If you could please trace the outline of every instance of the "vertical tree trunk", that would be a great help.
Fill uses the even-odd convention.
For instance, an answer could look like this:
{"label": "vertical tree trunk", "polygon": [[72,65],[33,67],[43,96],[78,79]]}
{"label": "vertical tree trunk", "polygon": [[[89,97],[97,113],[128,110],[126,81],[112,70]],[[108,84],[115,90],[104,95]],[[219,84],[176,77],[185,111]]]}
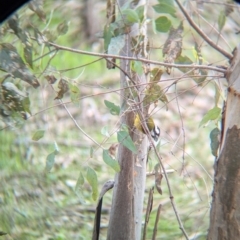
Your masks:
{"label": "vertical tree trunk", "polygon": [[208,234],[208,240],[231,240],[240,239],[240,164],[240,44],[237,50],[236,48],[234,54],[227,76],[228,84],[229,84],[225,116],[223,124],[223,135],[219,157],[215,164],[215,172],[214,183],[213,200],[210,215],[210,226]]}
{"label": "vertical tree trunk", "polygon": [[[134,154],[120,143],[118,151],[118,158],[121,168],[120,173],[116,175],[113,193],[112,207],[111,210],[109,224],[107,239],[110,240],[140,240],[141,236],[143,201],[145,186],[146,167],[147,147],[147,139],[144,135],[143,139],[138,147],[138,155]],[[129,79],[122,71],[120,75],[121,87],[122,88],[120,101],[121,109],[121,124],[126,124],[130,131],[130,135],[134,142],[139,139],[139,135],[132,131],[134,123],[134,114],[133,110],[129,109],[128,100],[131,99],[132,94],[130,89],[123,89],[129,86]],[[124,56],[131,56],[133,55],[132,51],[131,38],[140,34],[139,24],[135,24],[131,29],[129,34],[125,36],[125,46],[121,53]],[[146,76],[136,76],[136,78],[131,74],[130,61],[125,61],[121,60],[121,68],[131,76],[136,83],[146,82]],[[133,1],[138,3],[138,5],[133,5],[134,8],[140,5],[145,5],[145,0],[140,1]],[[126,0],[120,0],[119,3],[121,7],[126,2]]]}

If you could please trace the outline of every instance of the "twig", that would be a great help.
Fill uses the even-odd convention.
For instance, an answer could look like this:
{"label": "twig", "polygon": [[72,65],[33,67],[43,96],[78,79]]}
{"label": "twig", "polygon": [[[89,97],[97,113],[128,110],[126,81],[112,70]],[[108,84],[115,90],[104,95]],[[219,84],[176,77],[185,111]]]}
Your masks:
{"label": "twig", "polygon": [[[166,171],[166,173],[173,173],[176,171],[173,169],[169,169],[164,171]],[[146,175],[149,176],[154,176],[155,174],[155,172],[147,172]],[[162,174],[164,173],[162,172],[161,172]]]}
{"label": "twig", "polygon": [[92,138],[79,126],[77,122],[68,109],[61,99],[58,100],[62,103],[61,104],[65,109],[70,117],[73,121],[77,128],[88,138],[93,142],[99,147],[102,148],[102,146],[96,141]]}
{"label": "twig", "polygon": [[[182,115],[179,104],[178,99],[178,97],[176,97],[177,108],[179,113],[179,116],[181,121],[181,125],[183,137],[183,149],[182,153],[183,151],[182,160],[183,160],[182,165],[182,171],[183,171],[185,163],[185,143],[186,139],[185,134],[184,124],[183,122]],[[175,92],[177,96],[177,84],[175,84]]]}
{"label": "twig", "polygon": [[153,232],[152,240],[155,240],[156,238],[157,230],[157,226],[159,221],[161,209],[162,205],[160,203],[158,207],[158,208],[155,222]]}
{"label": "twig", "polygon": [[217,45],[201,30],[195,23],[191,18],[187,12],[179,1],[180,0],[175,0],[182,12],[188,21],[189,23],[202,38],[211,46],[218,51],[223,55],[229,59],[232,59],[233,56]]}

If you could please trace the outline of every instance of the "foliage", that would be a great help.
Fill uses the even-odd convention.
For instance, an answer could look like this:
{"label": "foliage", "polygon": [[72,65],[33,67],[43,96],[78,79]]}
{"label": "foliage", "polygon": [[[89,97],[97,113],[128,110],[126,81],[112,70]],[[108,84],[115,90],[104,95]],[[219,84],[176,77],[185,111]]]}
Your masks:
{"label": "foliage", "polygon": [[[121,170],[116,157],[117,144],[121,144],[136,154],[138,142],[132,140],[128,126],[119,126],[119,118],[124,113],[118,103],[119,97],[118,69],[106,72],[103,52],[117,56],[122,50],[125,38],[134,24],[142,25],[145,20],[149,23],[148,38],[153,40],[146,44],[143,34],[131,39],[132,45],[131,74],[122,71],[126,76],[129,89],[128,109],[135,111],[139,95],[162,131],[160,150],[164,165],[168,168],[174,169],[174,174],[170,175],[175,200],[186,231],[192,236],[205,235],[207,230],[207,212],[209,208],[209,199],[213,159],[210,155],[218,156],[221,105],[224,99],[223,67],[216,67],[214,72],[212,66],[226,65],[226,59],[204,42],[204,37],[197,35],[183,18],[181,10],[174,1],[158,0],[157,4],[151,2],[148,11],[153,10],[146,20],[144,13],[144,6],[138,6],[136,11],[132,11],[130,1],[119,9],[115,21],[110,23],[104,19],[99,30],[102,39],[98,39],[91,47],[86,44],[76,19],[80,22],[78,9],[82,6],[76,1],[32,1],[0,27],[0,109],[1,117],[0,148],[1,183],[0,188],[3,213],[0,218],[1,232],[11,234],[17,239],[89,239],[93,217],[91,209],[98,197],[98,187]],[[215,14],[208,14],[212,8],[212,4],[206,3],[202,12],[193,2],[183,6],[188,9],[194,22],[200,21],[199,25],[204,33],[210,33],[215,45],[229,47],[229,54],[238,41],[229,16],[238,21],[237,6],[219,3],[214,10]],[[168,192],[165,180],[158,174],[158,191],[164,195],[154,194],[154,202],[165,202],[159,225],[159,234],[167,239],[178,239],[182,236],[170,206]],[[143,51],[145,44],[152,60],[159,63],[161,67],[142,61],[138,58],[138,54]],[[133,81],[133,75],[141,76],[143,72],[147,75],[147,82],[144,87]],[[147,236],[151,237],[157,207],[154,203]],[[152,171],[158,161],[152,150],[149,157],[148,170]],[[59,49],[50,43],[55,43],[72,49]],[[90,55],[74,50],[83,49],[94,54]],[[148,179],[147,187],[154,185],[154,181]],[[106,205],[109,209],[110,201],[107,195]],[[215,24],[218,26],[218,30],[210,28]],[[209,131],[211,142],[206,141]],[[94,55],[97,46],[99,53]],[[166,104],[168,111],[163,110]],[[184,173],[180,177],[177,172]],[[201,67],[193,68],[194,64]]]}

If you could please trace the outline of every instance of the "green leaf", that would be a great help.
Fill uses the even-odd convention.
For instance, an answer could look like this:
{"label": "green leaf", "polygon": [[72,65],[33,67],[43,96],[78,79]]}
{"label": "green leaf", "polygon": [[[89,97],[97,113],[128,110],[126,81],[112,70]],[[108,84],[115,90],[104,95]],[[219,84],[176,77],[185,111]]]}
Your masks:
{"label": "green leaf", "polygon": [[[176,60],[175,58],[175,63],[177,64],[190,65],[194,62],[187,56],[184,56],[180,55]],[[179,70],[185,73],[189,71],[190,70],[192,69],[189,68],[179,68]]]}
{"label": "green leaf", "polygon": [[218,155],[218,150],[220,142],[219,140],[220,134],[220,130],[217,128],[215,128],[211,131],[210,136],[211,144],[210,144],[212,155],[213,153],[213,156],[217,157]]}
{"label": "green leaf", "polygon": [[81,203],[85,203],[83,194],[82,191],[83,193],[83,189],[82,187],[85,181],[84,182],[84,178],[82,172],[80,172],[79,175],[75,188],[75,194],[78,196]]}
{"label": "green leaf", "polygon": [[29,97],[25,97],[21,102],[26,113],[27,111],[30,115],[31,114],[30,105],[30,101]]}
{"label": "green leaf", "polygon": [[115,103],[109,102],[111,101],[104,100],[104,102],[106,106],[110,111],[111,114],[114,115],[119,115],[120,113],[120,107],[119,106],[114,104]]}
{"label": "green leaf", "polygon": [[208,111],[207,114],[205,114],[199,125],[199,127],[206,125],[209,122],[207,121],[215,120],[219,118],[221,114],[221,108],[217,107],[214,107],[214,108]]}
{"label": "green leaf", "polygon": [[107,51],[108,49],[108,47],[111,41],[112,35],[111,25],[105,25],[104,30],[103,39],[104,37],[104,50]]}
{"label": "green leaf", "polygon": [[80,96],[80,91],[79,89],[76,85],[69,83],[68,84],[70,91],[70,95],[72,102],[77,103],[79,102]]}
{"label": "green leaf", "polygon": [[137,7],[137,9],[135,10],[137,14],[140,21],[141,23],[144,19],[144,10],[145,6],[141,5],[142,6]]}
{"label": "green leaf", "polygon": [[117,134],[117,138],[119,143],[123,144],[123,145],[134,153],[137,153],[137,151],[136,147],[133,142],[128,132],[126,131],[119,131]]}
{"label": "green leaf", "polygon": [[80,172],[79,175],[75,188],[75,192],[76,191],[80,190],[78,189],[81,188],[84,183],[84,178],[82,172]]}
{"label": "green leaf", "polygon": [[138,15],[135,10],[130,9],[126,9],[122,11],[122,15],[126,18],[127,22],[126,24],[138,23],[139,19],[140,20]]}
{"label": "green leaf", "polygon": [[101,133],[103,136],[110,137],[110,135],[108,131],[108,126],[104,126],[101,130]]}
{"label": "green leaf", "polygon": [[89,166],[87,169],[87,177],[86,175],[87,180],[90,185],[92,189],[92,196],[93,200],[96,200],[98,196],[98,181],[96,172],[91,168]]}
{"label": "green leaf", "polygon": [[143,73],[143,69],[142,62],[138,61],[131,61],[131,67],[132,71],[136,72],[137,74],[142,75]]}
{"label": "green leaf", "polygon": [[224,11],[221,11],[219,16],[218,17],[218,25],[219,31],[221,31],[225,24],[226,20],[226,16]]}
{"label": "green leaf", "polygon": [[119,161],[117,161],[110,156],[108,150],[103,150],[103,158],[104,162],[112,168],[117,172],[121,171],[120,170],[120,166],[118,162]]}
{"label": "green leaf", "polygon": [[47,156],[45,169],[47,172],[51,172],[50,171],[52,168],[54,164],[55,160],[56,152],[55,151],[51,153]]}
{"label": "green leaf", "polygon": [[172,25],[171,21],[167,18],[168,17],[163,16],[161,17],[160,17],[155,20],[156,30],[159,32],[168,32],[170,29]]}
{"label": "green leaf", "polygon": [[176,11],[174,5],[171,5],[167,3],[160,3],[158,4],[153,6],[154,10],[158,13],[165,13],[169,14],[175,18],[176,18],[176,13],[175,15]]}
{"label": "green leaf", "polygon": [[37,141],[43,137],[45,133],[45,130],[38,130],[33,134],[32,139],[33,141]]}

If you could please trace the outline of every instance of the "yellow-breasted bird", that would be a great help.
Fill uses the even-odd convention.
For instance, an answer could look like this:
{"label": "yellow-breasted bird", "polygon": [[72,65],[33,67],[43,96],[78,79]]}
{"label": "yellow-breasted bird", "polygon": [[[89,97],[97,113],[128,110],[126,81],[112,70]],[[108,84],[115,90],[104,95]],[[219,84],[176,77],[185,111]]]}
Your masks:
{"label": "yellow-breasted bird", "polygon": [[[146,124],[151,134],[151,135],[155,142],[159,142],[158,141],[160,134],[160,129],[157,125],[156,127],[155,124],[152,118],[153,117],[149,117],[146,122]],[[140,118],[138,114],[136,114],[134,121],[134,125],[136,128],[137,129],[143,133],[146,134],[142,125]]]}

